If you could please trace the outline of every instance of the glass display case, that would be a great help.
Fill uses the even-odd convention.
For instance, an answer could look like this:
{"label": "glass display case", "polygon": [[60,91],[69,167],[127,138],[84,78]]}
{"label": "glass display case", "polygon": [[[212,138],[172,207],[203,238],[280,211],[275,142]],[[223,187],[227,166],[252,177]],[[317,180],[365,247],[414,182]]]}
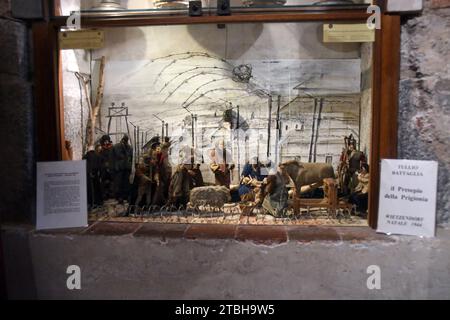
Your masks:
{"label": "glass display case", "polygon": [[[97,32],[99,42],[94,46],[63,47],[62,39],[80,31],[69,30],[65,24],[67,17],[78,10],[72,1],[56,1],[52,27],[59,39],[49,51],[56,49],[56,109],[59,157],[64,160],[87,160],[88,194],[91,219],[138,220],[174,223],[301,225],[373,225],[376,214],[379,158],[394,150],[395,142],[386,147],[379,142],[395,127],[391,121],[383,121],[390,97],[381,98],[380,90],[393,83],[382,71],[385,51],[380,41],[394,41],[388,37],[381,39],[379,30],[363,30],[364,37],[347,37],[366,25],[368,4],[363,1],[327,1],[319,3],[300,1],[293,3],[232,2],[232,15],[216,17],[215,6],[206,2],[202,17],[191,17],[181,1],[166,6],[150,1],[87,1],[81,3],[82,31]],[[393,31],[398,27],[396,22],[385,25]]]}

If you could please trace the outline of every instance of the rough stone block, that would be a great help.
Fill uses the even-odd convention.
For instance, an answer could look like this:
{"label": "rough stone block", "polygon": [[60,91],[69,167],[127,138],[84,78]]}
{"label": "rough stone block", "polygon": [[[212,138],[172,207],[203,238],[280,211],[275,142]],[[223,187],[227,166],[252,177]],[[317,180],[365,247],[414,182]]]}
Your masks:
{"label": "rough stone block", "polygon": [[[448,131],[450,124],[450,66],[447,62],[450,58],[450,44],[448,40],[449,28],[448,24],[450,12],[446,10],[427,10],[420,16],[407,20],[402,27],[401,42],[401,76],[399,98],[399,158],[423,160],[436,160],[439,164],[437,207],[437,220],[439,224],[445,224],[449,222],[450,214],[450,155],[450,142]],[[426,7],[437,6],[438,2],[429,1],[425,2]],[[445,7],[444,0],[439,6]]]}
{"label": "rough stone block", "polygon": [[4,264],[8,298],[12,300],[17,299],[37,299],[37,289],[35,286],[35,281],[33,269],[33,265],[29,243],[28,230],[24,232],[19,232],[15,230],[2,230],[0,236],[2,241],[4,258],[2,261]]}
{"label": "rough stone block", "polygon": [[190,201],[192,206],[211,205],[209,206],[222,207],[226,203],[231,201],[230,191],[226,187],[220,186],[207,186],[205,187],[194,188],[190,193]]}
{"label": "rough stone block", "polygon": [[19,19],[36,19],[43,18],[43,6],[41,0],[11,0],[11,6],[12,16]]}
{"label": "rough stone block", "polygon": [[[41,299],[160,299],[193,300],[198,299],[221,300],[334,299],[364,300],[385,299],[450,299],[449,262],[450,230],[438,229],[437,239],[421,239],[417,237],[395,236],[395,242],[373,241],[345,241],[301,243],[294,241],[271,247],[233,241],[189,240],[181,239],[164,243],[146,237],[118,236],[96,236],[55,234],[51,236],[45,234],[33,233],[16,227],[11,231],[2,226],[2,233],[9,298],[14,299],[36,298]],[[67,267],[74,264],[80,266],[82,273],[82,290],[66,290]],[[368,276],[367,268],[372,265],[379,266],[382,274],[381,290],[368,290],[366,284]],[[336,227],[338,233],[345,232]]]}
{"label": "rough stone block", "polygon": [[0,74],[0,135],[5,143],[3,145],[0,152],[0,157],[2,164],[0,167],[0,174],[1,178],[0,189],[1,198],[0,205],[1,218],[4,220],[30,220],[34,211],[34,182],[35,178],[33,120],[32,90],[30,84],[16,77],[6,76]]}
{"label": "rough stone block", "polygon": [[432,0],[430,1],[429,2],[428,7],[433,8],[443,8],[450,7],[450,0]]}
{"label": "rough stone block", "polygon": [[27,50],[28,50],[27,41],[27,30],[25,24],[5,19],[0,19],[0,42],[2,47],[0,51],[0,74],[5,73],[3,74],[15,75],[25,79],[27,77],[29,64]]}
{"label": "rough stone block", "polygon": [[10,0],[0,0],[0,16],[10,16],[11,12],[11,5]]}
{"label": "rough stone block", "polygon": [[387,11],[390,12],[412,12],[419,11],[423,9],[423,1],[421,0],[388,0],[387,5]]}

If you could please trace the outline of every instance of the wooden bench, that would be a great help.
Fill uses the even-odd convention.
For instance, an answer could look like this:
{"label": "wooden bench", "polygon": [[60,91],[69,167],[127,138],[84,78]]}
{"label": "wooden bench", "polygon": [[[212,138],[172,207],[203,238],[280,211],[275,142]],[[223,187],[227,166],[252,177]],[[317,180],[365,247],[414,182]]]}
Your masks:
{"label": "wooden bench", "polygon": [[294,214],[299,214],[302,208],[307,210],[308,214],[310,214],[310,209],[315,208],[326,209],[328,216],[332,215],[335,219],[338,215],[338,212],[347,212],[348,216],[350,216],[354,206],[346,201],[338,199],[338,185],[336,179],[328,178],[323,180],[324,190],[324,199],[308,199],[304,198],[294,197],[292,207],[294,211]]}

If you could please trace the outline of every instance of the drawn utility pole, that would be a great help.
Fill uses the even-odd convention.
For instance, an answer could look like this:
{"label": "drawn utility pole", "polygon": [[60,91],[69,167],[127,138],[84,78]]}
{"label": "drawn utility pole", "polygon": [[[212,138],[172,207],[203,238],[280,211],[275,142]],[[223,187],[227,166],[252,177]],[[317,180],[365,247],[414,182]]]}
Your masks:
{"label": "drawn utility pole", "polygon": [[272,96],[269,96],[268,105],[269,110],[268,111],[268,129],[267,148],[267,158],[270,158],[270,151],[271,135],[271,131],[272,113]]}
{"label": "drawn utility pole", "polygon": [[198,118],[197,115],[192,113],[187,107],[183,106],[183,107],[191,116],[191,136],[192,140],[191,145],[191,162],[192,166],[194,165],[195,149],[195,127]]}
{"label": "drawn utility pole", "polygon": [[[161,144],[164,140],[165,134],[166,122],[162,119],[156,115],[154,113],[153,115],[154,117],[160,121],[161,121],[162,125],[161,136]],[[166,134],[167,136],[167,131]]]}
{"label": "drawn utility pole", "polygon": [[282,96],[278,95],[277,102],[276,125],[277,133],[276,132],[275,149],[275,162],[277,165],[279,157],[281,158],[281,155],[279,155],[279,150],[280,152],[279,146],[279,142],[281,138],[281,134],[282,130],[280,120],[280,113],[281,101],[281,97]]}
{"label": "drawn utility pole", "polygon": [[[108,110],[108,114],[107,118],[109,118],[108,123],[108,128],[107,132],[110,137],[115,139],[115,143],[119,142],[122,137],[126,134],[130,137],[130,132],[128,123],[128,118],[130,115],[128,112],[128,107],[125,106],[125,103],[122,103],[120,107],[116,107],[114,102]],[[114,123],[113,121],[114,118]]]}

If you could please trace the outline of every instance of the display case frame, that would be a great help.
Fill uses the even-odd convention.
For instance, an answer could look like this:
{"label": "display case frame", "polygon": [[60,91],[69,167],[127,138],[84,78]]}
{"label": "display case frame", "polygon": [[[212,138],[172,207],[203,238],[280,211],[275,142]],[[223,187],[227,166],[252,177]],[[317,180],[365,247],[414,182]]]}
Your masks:
{"label": "display case frame", "polygon": [[[387,13],[384,9],[386,1],[375,1],[381,7],[381,29],[376,30],[373,51],[372,94],[372,131],[370,160],[371,166],[368,225],[375,229],[377,225],[380,177],[380,160],[384,158],[397,159],[397,130],[400,65],[400,15]],[[55,16],[59,1],[53,1],[46,7],[44,20],[32,22],[35,96],[37,157],[38,161],[56,161],[63,160],[64,141],[64,104],[62,90],[61,62],[58,45],[58,33],[61,27],[66,25],[67,17],[59,17]],[[366,22],[370,15],[364,9],[338,10],[324,8],[318,11],[300,10],[268,13],[254,12],[234,13],[229,16],[206,15],[199,17],[164,15],[147,16],[83,17],[81,21],[83,27],[87,28],[190,24],[210,24],[264,22]]]}

